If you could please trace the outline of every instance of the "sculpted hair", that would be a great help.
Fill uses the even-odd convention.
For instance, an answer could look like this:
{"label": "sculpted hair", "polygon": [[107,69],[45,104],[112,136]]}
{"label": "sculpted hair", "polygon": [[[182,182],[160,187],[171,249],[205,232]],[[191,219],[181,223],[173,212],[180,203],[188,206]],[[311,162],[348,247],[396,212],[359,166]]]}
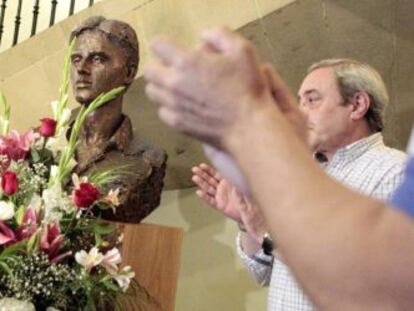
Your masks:
{"label": "sculpted hair", "polygon": [[79,36],[86,31],[98,31],[102,33],[113,43],[121,48],[124,52],[127,59],[126,64],[129,66],[133,66],[135,75],[137,71],[139,63],[139,43],[134,29],[127,23],[117,20],[111,20],[101,16],[92,16],[83,21],[80,25],[73,30],[70,35],[70,41]]}
{"label": "sculpted hair", "polygon": [[372,132],[381,132],[383,129],[383,115],[385,108],[389,102],[389,96],[383,80],[379,73],[372,67],[370,65],[349,59],[326,59],[313,64],[308,69],[308,73],[309,73],[319,68],[324,68],[328,67],[333,69],[339,88],[341,95],[345,102],[347,102],[358,92],[366,92],[370,99],[370,106],[365,116],[365,117]]}

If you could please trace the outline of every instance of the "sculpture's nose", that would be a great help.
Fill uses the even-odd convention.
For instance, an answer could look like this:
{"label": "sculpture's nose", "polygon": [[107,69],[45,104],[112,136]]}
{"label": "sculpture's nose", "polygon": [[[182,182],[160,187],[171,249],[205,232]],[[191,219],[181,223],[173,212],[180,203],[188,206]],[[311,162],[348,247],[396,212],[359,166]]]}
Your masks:
{"label": "sculpture's nose", "polygon": [[79,75],[86,75],[90,74],[90,66],[88,64],[87,60],[79,60],[75,65],[76,70]]}

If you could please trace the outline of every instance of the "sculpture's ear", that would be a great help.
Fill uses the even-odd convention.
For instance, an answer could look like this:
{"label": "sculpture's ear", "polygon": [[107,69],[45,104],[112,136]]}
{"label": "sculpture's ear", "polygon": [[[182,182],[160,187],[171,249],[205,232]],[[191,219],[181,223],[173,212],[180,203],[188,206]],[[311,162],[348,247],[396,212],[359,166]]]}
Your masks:
{"label": "sculpture's ear", "polygon": [[132,63],[127,65],[127,74],[125,80],[125,85],[129,86],[133,81],[137,72],[137,65]]}

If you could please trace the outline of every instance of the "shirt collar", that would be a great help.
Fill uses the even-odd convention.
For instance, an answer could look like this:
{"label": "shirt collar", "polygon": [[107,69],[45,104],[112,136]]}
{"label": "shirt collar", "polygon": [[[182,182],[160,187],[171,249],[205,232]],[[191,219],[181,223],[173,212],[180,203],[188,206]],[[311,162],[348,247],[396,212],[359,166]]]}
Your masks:
{"label": "shirt collar", "polygon": [[369,150],[375,147],[384,146],[383,138],[382,133],[378,132],[355,142],[337,150],[333,157],[332,161],[336,159],[348,159],[353,160],[357,158]]}

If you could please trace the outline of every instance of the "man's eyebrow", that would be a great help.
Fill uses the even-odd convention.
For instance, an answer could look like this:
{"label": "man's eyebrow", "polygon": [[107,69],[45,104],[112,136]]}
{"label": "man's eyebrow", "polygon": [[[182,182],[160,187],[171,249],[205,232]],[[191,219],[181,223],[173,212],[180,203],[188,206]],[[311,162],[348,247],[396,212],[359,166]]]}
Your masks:
{"label": "man's eyebrow", "polygon": [[318,90],[314,89],[308,89],[310,90],[305,90],[307,91],[303,92],[302,96],[299,92],[297,95],[297,96],[299,99],[303,96],[315,94],[318,95],[320,95],[320,92]]}

